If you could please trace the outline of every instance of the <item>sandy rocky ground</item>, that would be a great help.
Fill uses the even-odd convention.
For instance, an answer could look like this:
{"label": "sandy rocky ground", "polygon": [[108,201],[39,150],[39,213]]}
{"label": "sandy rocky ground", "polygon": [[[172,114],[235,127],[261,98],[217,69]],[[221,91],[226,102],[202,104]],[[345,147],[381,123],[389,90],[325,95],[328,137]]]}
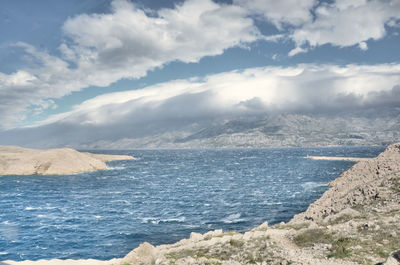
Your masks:
{"label": "sandy rocky ground", "polygon": [[147,243],[142,244],[123,258],[106,261],[82,260],[23,262],[14,262],[4,261],[1,265],[24,264],[41,265],[74,264],[97,265],[160,264],[176,265],[181,264],[210,264],[237,265],[241,264],[312,265],[337,265],[370,264],[400,265],[400,142],[390,146],[376,158],[361,161],[330,183],[332,187],[324,193],[322,197],[314,203],[304,212],[297,215],[289,222],[271,226],[265,223],[243,234],[232,231],[215,230],[204,234],[192,233],[189,238],[170,245],[162,245],[155,247]]}
{"label": "sandy rocky ground", "polygon": [[68,148],[53,149],[39,150],[23,148],[15,146],[0,146],[0,175],[33,175],[37,174],[46,175],[72,174],[98,170],[109,169],[105,162],[116,160],[128,160],[135,159],[131,156],[119,155],[109,155],[86,153],[81,152]]}

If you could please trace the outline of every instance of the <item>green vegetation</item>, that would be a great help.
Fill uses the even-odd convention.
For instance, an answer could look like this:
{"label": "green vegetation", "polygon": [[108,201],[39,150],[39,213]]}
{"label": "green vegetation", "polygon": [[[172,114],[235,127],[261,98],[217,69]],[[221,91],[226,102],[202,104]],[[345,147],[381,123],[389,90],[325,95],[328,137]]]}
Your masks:
{"label": "green vegetation", "polygon": [[306,228],[310,227],[309,226],[309,223],[299,223],[297,224],[281,224],[283,225],[279,224],[274,226],[273,228],[280,229],[289,229],[300,230]]}
{"label": "green vegetation", "polygon": [[[359,244],[362,248],[362,251],[357,255],[368,255],[372,254],[381,258],[385,258],[393,251],[400,248],[400,229],[398,224],[391,223],[387,223],[379,222],[372,227],[365,229],[359,229],[360,237],[364,238],[364,240],[360,241]],[[379,225],[379,229],[375,229],[378,227]]]}
{"label": "green vegetation", "polygon": [[234,247],[238,247],[239,248],[243,246],[244,245],[244,241],[243,240],[239,240],[231,239],[229,243]]}
{"label": "green vegetation", "polygon": [[300,247],[310,247],[314,245],[319,243],[322,244],[329,244],[333,242],[332,234],[327,233],[325,229],[317,228],[319,229],[309,229],[299,234],[293,238],[294,243]]}
{"label": "green vegetation", "polygon": [[349,256],[350,252],[349,246],[351,245],[352,241],[351,239],[347,238],[339,238],[338,240],[334,241],[332,245],[331,252],[327,257],[330,258],[336,258],[343,259]]}
{"label": "green vegetation", "polygon": [[348,257],[351,251],[349,247],[353,241],[349,238],[345,238],[341,237],[335,240],[335,235],[326,231],[325,229],[319,228],[317,229],[310,229],[303,232],[293,238],[293,242],[300,247],[311,247],[316,244],[331,244],[332,246],[330,252],[327,257],[330,258],[337,258],[342,259]]}
{"label": "green vegetation", "polygon": [[342,215],[335,219],[329,221],[329,225],[333,225],[341,223],[344,223],[353,219],[354,217],[350,216],[352,215],[345,214],[343,215]]}

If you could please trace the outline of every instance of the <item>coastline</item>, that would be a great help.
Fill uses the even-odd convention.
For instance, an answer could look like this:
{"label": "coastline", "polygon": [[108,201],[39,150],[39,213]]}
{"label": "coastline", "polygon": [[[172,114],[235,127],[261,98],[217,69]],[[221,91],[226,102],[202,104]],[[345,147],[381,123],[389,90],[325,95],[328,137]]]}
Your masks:
{"label": "coastline", "polygon": [[110,169],[105,162],[116,160],[133,160],[133,156],[121,155],[111,155],[95,154],[84,152],[79,152],[73,149],[68,148],[48,149],[39,150],[37,149],[31,149],[14,146],[0,146],[0,176],[11,175],[63,175],[81,173],[99,170]]}
{"label": "coastline", "polygon": [[367,158],[349,157],[339,157],[321,156],[306,156],[306,158],[314,160],[321,160],[338,161],[352,161],[356,162],[367,161],[372,158]]}
{"label": "coastline", "polygon": [[[214,264],[324,264],[328,265],[340,264],[344,265],[359,264],[369,264],[383,261],[385,258],[374,251],[377,247],[368,241],[370,237],[379,244],[380,251],[387,256],[390,252],[400,248],[400,188],[396,190],[400,176],[400,143],[390,146],[376,158],[369,158],[361,160],[330,183],[331,188],[322,195],[320,199],[310,205],[306,211],[295,216],[287,223],[282,223],[271,227],[265,223],[243,234],[235,232],[224,232],[220,230],[211,231],[204,234],[192,233],[189,239],[184,239],[169,245],[153,246],[145,242],[122,258],[107,261],[89,260],[65,260],[13,261],[2,261],[0,265],[30,265],[77,264],[81,265],[104,264]],[[316,234],[323,234],[323,238],[311,236]],[[377,239],[382,233],[386,238]]]}

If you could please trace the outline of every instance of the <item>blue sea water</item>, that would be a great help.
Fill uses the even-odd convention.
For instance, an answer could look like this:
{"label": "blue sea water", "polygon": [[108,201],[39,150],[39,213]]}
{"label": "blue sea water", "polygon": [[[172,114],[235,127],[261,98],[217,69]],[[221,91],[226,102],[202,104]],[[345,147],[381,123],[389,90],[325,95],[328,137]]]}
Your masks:
{"label": "blue sea water", "polygon": [[103,260],[123,256],[144,241],[157,245],[175,242],[190,235],[191,230],[202,233],[216,229],[245,231],[267,221],[271,224],[290,220],[293,215],[303,211],[327,189],[327,184],[355,163],[347,161],[321,161],[306,159],[306,155],[373,157],[383,151],[384,147],[341,147],[335,148],[242,149],[149,150],[115,151],[103,151],[98,153],[134,155],[138,160],[109,162],[110,170],[71,175],[51,176],[0,176],[0,260],[48,259],[55,258],[68,259],[94,258]]}

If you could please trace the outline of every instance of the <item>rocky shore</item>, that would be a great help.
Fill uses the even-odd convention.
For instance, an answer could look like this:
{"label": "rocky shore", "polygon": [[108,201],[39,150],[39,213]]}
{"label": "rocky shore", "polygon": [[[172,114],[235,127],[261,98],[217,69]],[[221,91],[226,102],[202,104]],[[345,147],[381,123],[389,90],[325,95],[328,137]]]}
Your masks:
{"label": "rocky shore", "polygon": [[68,148],[40,150],[30,149],[14,146],[0,146],[0,176],[5,175],[33,175],[37,174],[44,175],[54,175],[79,173],[91,171],[109,169],[105,162],[116,160],[128,160],[135,159],[131,156],[121,155],[109,155],[86,153],[81,152]]}
{"label": "rocky shore", "polygon": [[[400,226],[400,142],[390,146],[376,158],[367,159],[359,162],[335,180],[330,183],[331,188],[323,194],[321,198],[309,206],[306,211],[297,215],[289,222],[271,226],[265,223],[245,233],[217,230],[204,234],[192,233],[189,238],[170,245],[162,245],[155,247],[147,243],[142,244],[123,258],[110,261],[98,261],[98,265],[103,264],[125,265],[130,264],[183,264],[210,264],[237,265],[241,264],[312,265],[333,265],[378,264],[393,265],[400,264]],[[93,264],[86,261],[59,261],[53,264],[49,261],[27,262],[12,262],[4,261],[3,265],[20,264],[50,265],[57,264]]]}

